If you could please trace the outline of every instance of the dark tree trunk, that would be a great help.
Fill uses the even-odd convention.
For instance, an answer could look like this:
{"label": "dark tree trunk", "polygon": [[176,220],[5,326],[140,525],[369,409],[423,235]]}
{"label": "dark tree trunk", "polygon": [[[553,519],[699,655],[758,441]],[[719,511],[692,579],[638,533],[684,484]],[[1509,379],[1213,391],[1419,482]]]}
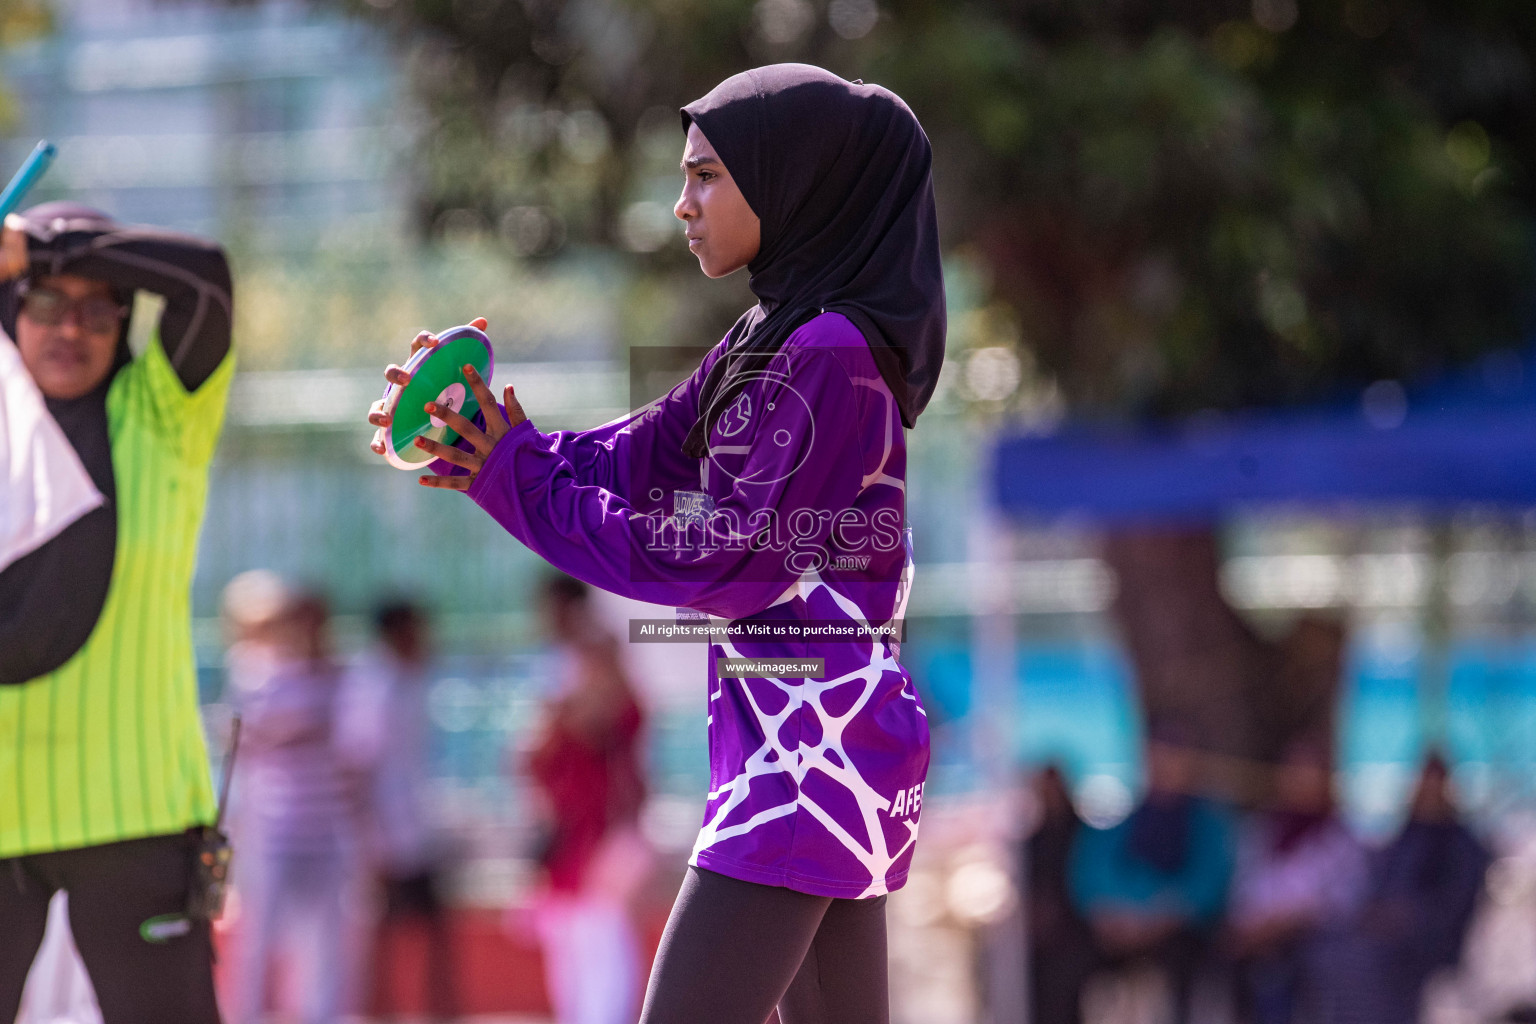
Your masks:
{"label": "dark tree trunk", "polygon": [[1258,764],[1276,760],[1288,743],[1299,737],[1331,738],[1345,635],[1341,621],[1313,616],[1300,618],[1287,636],[1277,641],[1261,637],[1227,601],[1220,588],[1220,550],[1214,530],[1207,528],[1146,528],[1110,532],[1104,541],[1104,556],[1119,578],[1113,611],[1133,665],[1138,692],[1147,722],[1173,720],[1194,745],[1216,756],[1211,764],[1224,767],[1212,781],[1239,796],[1253,795],[1265,777]]}

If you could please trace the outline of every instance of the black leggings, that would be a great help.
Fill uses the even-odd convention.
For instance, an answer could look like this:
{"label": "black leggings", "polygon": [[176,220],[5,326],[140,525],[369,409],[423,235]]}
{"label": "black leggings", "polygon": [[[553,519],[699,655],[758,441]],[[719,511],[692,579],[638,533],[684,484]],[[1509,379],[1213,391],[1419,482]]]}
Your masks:
{"label": "black leggings", "polygon": [[16,1019],[24,982],[44,934],[50,898],[60,888],[68,892],[70,929],[94,988],[106,1024],[219,1024],[212,973],[212,950],[207,923],[195,926],[190,934],[153,944],[140,936],[140,925],[149,918],[183,912],[187,901],[191,853],[187,836],[177,834],[0,860],[0,1023]]}
{"label": "black leggings", "polygon": [[652,971],[639,1024],[765,1024],[777,1004],[782,1024],[889,1024],[884,897],[860,900],[817,897],[784,888],[741,881],[706,870],[690,867],[668,921]]}

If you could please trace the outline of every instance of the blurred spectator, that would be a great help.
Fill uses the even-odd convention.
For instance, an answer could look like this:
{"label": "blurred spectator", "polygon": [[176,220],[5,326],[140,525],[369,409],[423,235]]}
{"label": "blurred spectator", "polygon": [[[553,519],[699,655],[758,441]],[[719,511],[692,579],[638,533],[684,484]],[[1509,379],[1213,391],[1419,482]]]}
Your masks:
{"label": "blurred spectator", "polygon": [[1193,983],[1222,909],[1232,869],[1232,830],[1224,809],[1195,794],[1197,755],[1166,727],[1154,726],[1146,753],[1148,791],[1139,806],[1121,823],[1107,830],[1083,829],[1071,857],[1071,883],[1076,904],[1089,922],[1104,965],[1118,968],[1150,962],[1164,971],[1174,999],[1176,1019],[1187,1020]]}
{"label": "blurred spectator", "polygon": [[1083,827],[1060,768],[1051,764],[1038,773],[1033,783],[1039,814],[1037,828],[1027,841],[1025,871],[1029,887],[1027,904],[1029,930],[1031,1011],[1028,1019],[1034,1024],[1080,1024],[1082,987],[1097,963],[1090,927],[1072,903],[1069,887],[1069,854]]}
{"label": "blurred spectator", "polygon": [[364,850],[382,885],[383,905],[373,944],[373,961],[379,968],[394,962],[401,931],[417,925],[426,932],[426,1001],[434,1019],[447,1020],[457,1016],[452,936],[448,924],[442,877],[444,854],[435,836],[426,803],[429,774],[429,722],[426,704],[431,654],[430,625],[424,611],[409,602],[399,601],[383,604],[374,615],[378,642],[348,671],[343,685],[337,729],[337,748],[360,793]]}
{"label": "blurred spectator", "polygon": [[295,597],[286,583],[279,575],[267,570],[250,570],[231,579],[224,589],[221,604],[226,639],[225,670],[229,697],[234,698],[244,691],[258,687],[270,673],[273,663],[280,655],[286,616]]}
{"label": "blurred spectator", "polygon": [[1417,1020],[1424,986],[1437,970],[1454,967],[1460,960],[1464,937],[1483,885],[1490,854],[1460,820],[1450,797],[1447,767],[1440,755],[1431,755],[1424,764],[1408,818],[1400,833],[1373,860],[1369,899],[1349,926],[1319,943],[1319,952],[1309,970],[1318,990],[1318,1017],[1325,1024],[1400,1024]]}
{"label": "blurred spectator", "polygon": [[340,674],[329,652],[327,603],[315,594],[294,594],[272,628],[270,646],[246,650],[232,679],[232,699],[244,720],[240,765],[242,809],[239,818],[237,873],[241,904],[236,1013],[231,1015],[238,1024],[252,1024],[263,1017],[274,947],[284,945],[291,976],[298,977],[299,1020],[306,1024],[327,1024],[338,1019],[345,1007],[352,967],[345,924],[353,819],[347,785],[333,747],[335,703]]}
{"label": "blurred spectator", "polygon": [[1275,775],[1275,807],[1252,818],[1240,839],[1230,908],[1231,949],[1237,958],[1241,998],[1252,1024],[1289,1024],[1294,1020],[1313,1020],[1327,983],[1307,966],[1315,963],[1329,931],[1352,919],[1366,896],[1368,877],[1365,851],[1336,814],[1329,752],[1324,744],[1306,738],[1290,745]]}
{"label": "blurred spectator", "polygon": [[599,625],[589,607],[586,584],[562,575],[546,582],[541,600],[548,630],[560,650],[557,689],[546,705],[542,729],[527,762],[528,772],[547,800],[549,836],[540,857],[547,874],[547,889],[536,908],[539,936],[545,952],[547,987],[560,1024],[628,1024],[636,1015],[642,983],[640,953],[626,904],[650,864],[647,849],[635,826],[644,791],[637,756],[641,713],[619,660],[617,644]]}

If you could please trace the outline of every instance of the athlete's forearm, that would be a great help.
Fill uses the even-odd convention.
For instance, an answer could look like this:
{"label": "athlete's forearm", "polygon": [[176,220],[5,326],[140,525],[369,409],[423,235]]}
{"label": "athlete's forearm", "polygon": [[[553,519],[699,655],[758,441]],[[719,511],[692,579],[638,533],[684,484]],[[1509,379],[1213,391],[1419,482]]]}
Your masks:
{"label": "athlete's forearm", "polygon": [[698,415],[698,394],[704,376],[720,352],[719,346],[688,379],[626,419],[581,432],[562,431],[551,434],[551,450],[567,460],[579,483],[598,486],[619,495],[640,508],[657,505],[657,499],[647,497],[656,491],[669,499],[673,490],[698,487],[698,461],[683,454],[682,444]]}
{"label": "athlete's forearm", "polygon": [[[529,420],[502,437],[469,489],[469,496],[519,540],[561,570],[604,589],[637,599],[686,607],[733,619],[762,612],[815,563],[840,513],[852,508],[863,483],[851,381],[832,357],[807,358],[793,381],[795,400],[773,402],[755,393],[762,408],[745,465],[708,519],[709,537],[660,511],[647,512],[606,488],[583,483]],[[832,410],[817,421],[816,409]]]}

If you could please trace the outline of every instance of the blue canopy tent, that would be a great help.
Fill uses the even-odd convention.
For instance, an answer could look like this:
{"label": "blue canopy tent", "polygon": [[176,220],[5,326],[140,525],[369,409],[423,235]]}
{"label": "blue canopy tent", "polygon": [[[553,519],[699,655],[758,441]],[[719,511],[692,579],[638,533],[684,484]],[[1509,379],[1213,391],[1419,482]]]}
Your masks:
{"label": "blue canopy tent", "polygon": [[[1393,383],[1382,383],[1338,401],[1302,407],[1199,415],[1172,423],[1119,427],[1070,422],[1052,436],[1003,435],[994,451],[992,490],[1002,514],[1016,522],[1042,524],[1064,520],[1107,528],[1168,525],[1198,527],[1218,522],[1234,512],[1270,505],[1302,506],[1321,511],[1405,505],[1433,512],[1471,503],[1519,508],[1536,507],[1536,347],[1521,353],[1497,353],[1467,370],[1406,390]],[[1536,705],[1536,691],[1528,690],[1527,647],[1498,652],[1474,652],[1464,658],[1465,714],[1489,714],[1480,686],[1502,687],[1503,711],[1460,733],[1496,736],[1520,716],[1507,714],[1510,700]],[[1450,712],[1451,650],[1443,645],[1440,658],[1424,662],[1436,679],[1424,700],[1388,686],[1372,692],[1373,708],[1420,715],[1435,707],[1436,724],[1424,726],[1426,735],[1444,731]],[[1478,758],[1514,757],[1527,743],[1481,740]],[[1402,698],[1409,712],[1390,703]]]}
{"label": "blue canopy tent", "polygon": [[1229,509],[1266,503],[1339,505],[1391,503],[1432,506],[1472,503],[1536,506],[1536,360],[1504,351],[1437,385],[1406,393],[1391,383],[1374,385],[1361,400],[1300,408],[1193,417],[1178,424],[1119,429],[1073,424],[1048,437],[1004,435],[995,452],[993,490],[1004,514],[1035,520],[1069,516],[1108,525],[1165,521],[1200,522],[1218,518]]}

